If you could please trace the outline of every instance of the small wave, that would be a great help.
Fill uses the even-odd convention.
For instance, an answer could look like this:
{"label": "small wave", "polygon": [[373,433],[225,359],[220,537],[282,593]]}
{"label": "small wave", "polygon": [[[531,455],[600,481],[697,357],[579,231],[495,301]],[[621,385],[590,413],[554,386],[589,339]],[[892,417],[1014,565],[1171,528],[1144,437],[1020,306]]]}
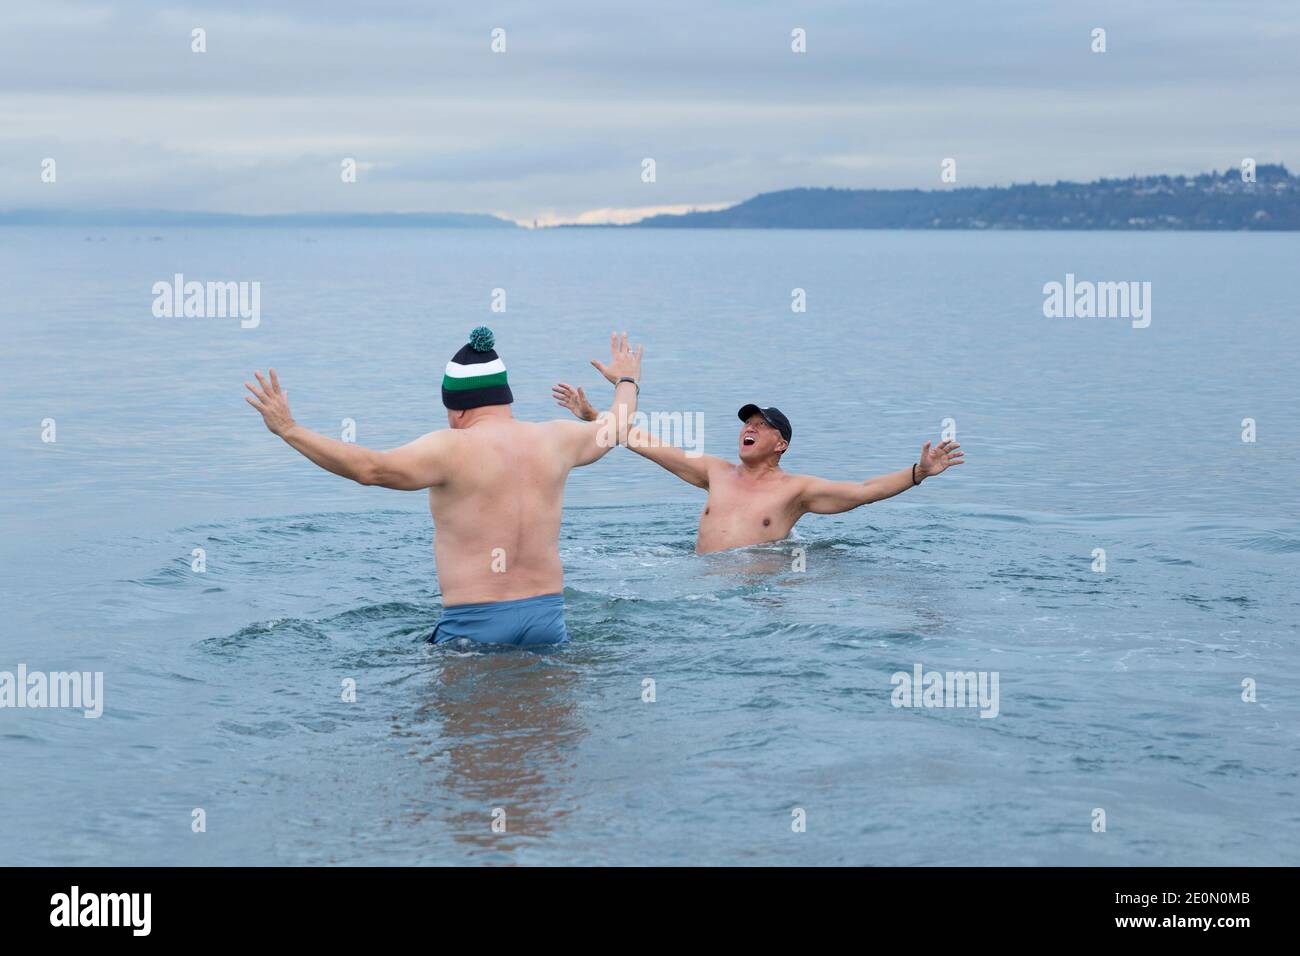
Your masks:
{"label": "small wave", "polygon": [[179,559],[175,562],[167,565],[146,578],[130,579],[125,583],[148,588],[173,588],[181,586],[189,582],[193,574],[188,560]]}
{"label": "small wave", "polygon": [[396,620],[410,621],[416,619],[430,622],[436,613],[435,606],[395,601],[361,606],[357,608],[347,610],[324,620],[331,625],[342,625],[361,624],[373,622],[390,622]]}
{"label": "small wave", "polygon": [[1300,552],[1300,535],[1277,530],[1273,530],[1242,537],[1239,541],[1239,545],[1244,549],[1279,554]]}
{"label": "small wave", "polygon": [[308,620],[290,619],[254,623],[241,628],[232,634],[207,639],[201,642],[202,646],[219,651],[233,650],[271,639],[281,646],[307,641],[314,644],[329,642],[329,634]]}
{"label": "small wave", "polygon": [[1028,525],[1036,522],[1023,515],[1011,513],[983,512],[967,512],[961,517],[979,520],[987,520],[1013,524]]}

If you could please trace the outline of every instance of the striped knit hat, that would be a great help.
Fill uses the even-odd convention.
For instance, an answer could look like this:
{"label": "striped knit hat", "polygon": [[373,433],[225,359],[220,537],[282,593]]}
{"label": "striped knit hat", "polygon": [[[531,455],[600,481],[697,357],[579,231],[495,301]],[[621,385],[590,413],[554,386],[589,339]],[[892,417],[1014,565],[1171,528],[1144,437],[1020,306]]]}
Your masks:
{"label": "striped knit hat", "polygon": [[443,406],[453,410],[466,410],[484,406],[513,403],[513,396],[507,381],[507,373],[504,364],[493,349],[495,341],[492,330],[480,325],[471,331],[468,344],[462,347],[446,366],[442,387]]}

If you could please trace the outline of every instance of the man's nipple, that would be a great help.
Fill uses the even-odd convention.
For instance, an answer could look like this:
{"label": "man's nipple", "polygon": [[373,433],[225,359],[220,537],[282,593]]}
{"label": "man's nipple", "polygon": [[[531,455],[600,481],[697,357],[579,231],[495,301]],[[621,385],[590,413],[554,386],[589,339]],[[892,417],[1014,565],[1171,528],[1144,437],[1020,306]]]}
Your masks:
{"label": "man's nipple", "polygon": [[771,522],[770,518],[765,517],[763,520],[763,526],[765,527],[770,526]]}

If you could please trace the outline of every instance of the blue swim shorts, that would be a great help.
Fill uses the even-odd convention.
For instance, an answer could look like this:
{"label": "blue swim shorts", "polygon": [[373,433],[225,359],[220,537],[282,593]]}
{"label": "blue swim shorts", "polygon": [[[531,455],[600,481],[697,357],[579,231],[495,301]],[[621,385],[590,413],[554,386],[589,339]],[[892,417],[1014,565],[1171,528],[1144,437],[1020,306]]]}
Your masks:
{"label": "blue swim shorts", "polygon": [[487,644],[520,646],[555,645],[566,643],[569,639],[564,617],[564,601],[562,593],[555,593],[508,601],[449,606],[445,607],[429,641],[439,645],[461,640],[467,640]]}

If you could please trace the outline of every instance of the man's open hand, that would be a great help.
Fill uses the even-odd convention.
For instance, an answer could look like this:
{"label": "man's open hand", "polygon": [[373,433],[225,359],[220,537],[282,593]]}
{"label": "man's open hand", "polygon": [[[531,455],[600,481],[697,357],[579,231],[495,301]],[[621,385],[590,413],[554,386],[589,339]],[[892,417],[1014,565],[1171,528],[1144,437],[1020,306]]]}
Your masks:
{"label": "man's open hand", "polygon": [[579,419],[585,421],[594,421],[598,416],[597,411],[587,398],[584,391],[580,386],[576,388],[566,383],[557,383],[552,390],[553,397],[558,405],[568,409]]}
{"label": "man's open hand", "polygon": [[917,470],[921,477],[929,477],[939,474],[951,466],[963,464],[964,453],[958,451],[960,445],[953,441],[945,441],[936,446],[932,447],[930,442],[926,442],[921,449],[921,455]]}
{"label": "man's open hand", "polygon": [[245,382],[245,386],[252,394],[244,399],[261,414],[268,430],[282,438],[295,424],[291,414],[287,400],[287,393],[281,389],[275,370],[271,368],[269,372],[270,383],[263,379],[260,371],[254,373],[260,388]]}
{"label": "man's open hand", "polygon": [[620,378],[630,377],[639,383],[641,375],[641,362],[644,350],[644,346],[638,345],[634,352],[629,346],[627,332],[621,334],[614,332],[611,336],[611,359],[607,365],[593,358],[590,363],[610,382],[616,384]]}

